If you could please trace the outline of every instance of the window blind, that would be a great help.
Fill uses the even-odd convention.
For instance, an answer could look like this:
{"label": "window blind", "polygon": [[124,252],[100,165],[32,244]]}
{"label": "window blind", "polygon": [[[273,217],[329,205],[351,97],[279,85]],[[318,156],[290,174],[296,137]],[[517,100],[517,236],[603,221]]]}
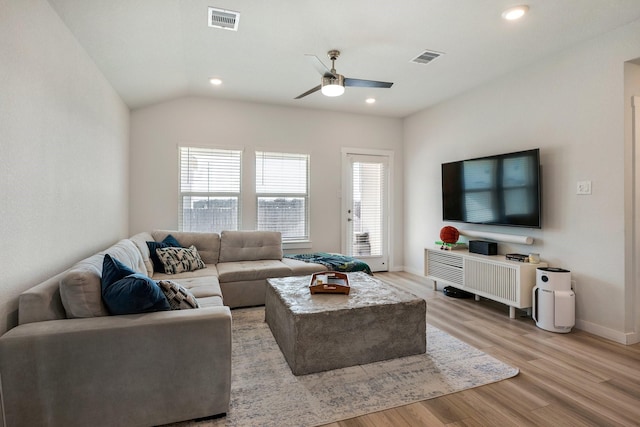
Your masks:
{"label": "window blind", "polygon": [[180,196],[179,205],[179,229],[185,231],[214,232],[220,232],[224,230],[237,230],[239,226],[241,179],[241,150],[230,150],[187,147],[179,147],[180,166],[179,179]]}
{"label": "window blind", "polygon": [[382,248],[383,236],[384,203],[386,199],[384,181],[386,172],[384,163],[354,162],[352,168],[353,202],[352,212],[354,235],[352,253],[357,256],[381,256],[383,252]]}
{"label": "window blind", "polygon": [[265,231],[281,231],[283,241],[301,241],[309,239],[308,212],[309,199],[308,194],[309,156],[304,154],[277,153],[271,152],[256,152],[256,186],[257,208],[257,229]]}

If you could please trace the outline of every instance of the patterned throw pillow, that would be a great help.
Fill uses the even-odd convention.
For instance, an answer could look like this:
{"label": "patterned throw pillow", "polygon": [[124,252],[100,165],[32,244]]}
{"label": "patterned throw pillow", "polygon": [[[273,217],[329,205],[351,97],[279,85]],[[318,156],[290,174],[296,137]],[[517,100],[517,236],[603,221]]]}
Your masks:
{"label": "patterned throw pillow", "polygon": [[196,247],[193,245],[188,248],[180,248],[174,247],[160,248],[156,249],[156,253],[158,256],[164,267],[164,272],[167,274],[175,274],[187,271],[192,271],[204,268],[206,267],[197,251]]}
{"label": "patterned throw pillow", "polygon": [[164,238],[162,242],[150,241],[146,242],[150,252],[150,258],[153,265],[154,271],[163,271],[164,268],[156,253],[156,249],[170,247],[181,247],[180,243],[170,234]]}
{"label": "patterned throw pillow", "polygon": [[172,310],[189,309],[199,308],[199,305],[194,295],[188,290],[179,284],[172,281],[161,280],[157,283],[167,299]]}

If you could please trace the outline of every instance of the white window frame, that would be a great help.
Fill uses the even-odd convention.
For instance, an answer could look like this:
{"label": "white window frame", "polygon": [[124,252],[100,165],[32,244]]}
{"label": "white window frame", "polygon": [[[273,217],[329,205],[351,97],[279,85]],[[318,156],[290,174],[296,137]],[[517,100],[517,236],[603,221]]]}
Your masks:
{"label": "white window frame", "polygon": [[[263,197],[276,198],[280,197],[285,198],[300,198],[304,199],[305,212],[304,213],[304,236],[288,237],[283,235],[282,240],[285,249],[298,249],[310,247],[310,191],[310,155],[306,153],[296,153],[280,151],[266,150],[256,150],[254,167],[255,175],[255,213],[256,229],[260,229],[258,220],[259,214],[259,199]],[[259,179],[258,172],[258,164],[263,154],[278,156],[290,156],[294,157],[305,158],[306,162],[306,187],[304,193],[278,192],[259,192],[257,181]]]}
{"label": "white window frame", "polygon": [[[183,201],[185,197],[207,197],[211,198],[220,197],[228,198],[226,197],[236,198],[237,202],[237,216],[235,220],[237,225],[236,230],[242,230],[242,184],[243,162],[243,153],[241,149],[211,147],[191,146],[182,145],[178,147],[178,229],[181,231],[193,231],[184,229],[184,209]],[[238,183],[237,191],[208,191],[206,192],[182,191],[182,170],[183,166],[182,157],[185,153],[184,150],[191,150],[205,152],[225,152],[229,155],[235,155],[239,156]],[[219,232],[223,230],[212,229],[207,232]]]}

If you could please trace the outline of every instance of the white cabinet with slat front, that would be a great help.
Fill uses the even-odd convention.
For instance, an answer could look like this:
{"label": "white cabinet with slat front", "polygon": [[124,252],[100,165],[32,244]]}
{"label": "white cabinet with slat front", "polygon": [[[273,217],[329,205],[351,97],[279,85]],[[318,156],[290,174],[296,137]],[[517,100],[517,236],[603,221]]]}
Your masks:
{"label": "white cabinet with slat front", "polygon": [[532,305],[532,290],[535,285],[537,267],[547,267],[546,263],[533,264],[511,261],[500,255],[487,256],[459,250],[449,251],[425,248],[425,276],[434,281],[434,291],[439,283],[445,286],[451,286],[475,294],[476,298],[483,297],[500,302],[509,306],[509,314],[511,318],[515,318],[515,309],[529,309]]}

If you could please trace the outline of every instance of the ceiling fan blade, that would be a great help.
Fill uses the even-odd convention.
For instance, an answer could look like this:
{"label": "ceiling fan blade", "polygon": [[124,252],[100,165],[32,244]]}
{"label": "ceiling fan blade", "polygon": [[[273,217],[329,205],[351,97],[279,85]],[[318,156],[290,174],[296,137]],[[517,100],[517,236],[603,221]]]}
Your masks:
{"label": "ceiling fan blade", "polygon": [[344,79],[345,86],[362,87],[386,88],[389,88],[394,84],[390,82],[385,82],[368,80],[348,78]]}
{"label": "ceiling fan blade", "polygon": [[312,54],[305,54],[309,61],[312,65],[322,76],[326,77],[333,76],[331,77],[336,77],[334,73],[330,72],[332,71],[322,63],[318,57]]}
{"label": "ceiling fan blade", "polygon": [[309,90],[294,98],[295,99],[299,99],[311,94],[321,89],[321,85],[319,85]]}

